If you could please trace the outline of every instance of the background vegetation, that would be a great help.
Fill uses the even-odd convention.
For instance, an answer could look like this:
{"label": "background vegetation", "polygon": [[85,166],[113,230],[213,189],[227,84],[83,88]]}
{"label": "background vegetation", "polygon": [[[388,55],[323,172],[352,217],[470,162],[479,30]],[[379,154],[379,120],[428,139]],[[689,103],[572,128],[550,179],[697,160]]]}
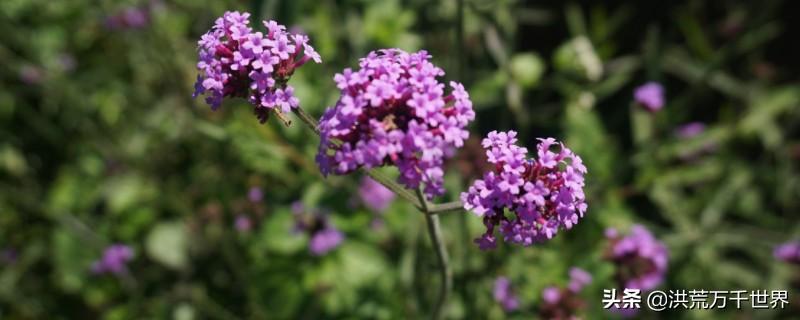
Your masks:
{"label": "background vegetation", "polygon": [[[451,318],[535,318],[543,286],[566,284],[569,266],[586,268],[595,280],[585,293],[587,318],[613,317],[600,304],[602,289],[614,287],[611,264],[602,260],[604,228],[644,224],[668,245],[671,254],[666,289],[788,289],[798,271],[772,258],[773,245],[799,237],[800,183],[800,101],[797,3],[790,1],[610,1],[592,1],[581,4],[556,1],[464,0],[462,13],[456,0],[130,1],[94,1],[2,0],[0,8],[0,186],[0,319],[247,318],[419,318],[428,315],[438,287],[436,260],[425,233],[423,216],[398,199],[383,215],[383,227],[372,226],[374,215],[356,199],[359,176],[321,178],[313,159],[319,140],[298,123],[288,128],[273,119],[260,126],[244,101],[227,102],[217,113],[190,96],[195,75],[196,41],[225,10],[250,10],[257,21],[267,17],[306,32],[326,63],[301,67],[291,81],[305,109],[317,116],[338,97],[331,77],[374,48],[427,49],[450,78],[465,83],[479,116],[470,129],[474,138],[493,130],[517,129],[528,148],[542,135],[563,139],[587,164],[588,215],[572,230],[543,245],[527,248],[503,245],[495,251],[481,252],[470,241],[482,232],[481,220],[469,213],[443,215],[444,237],[451,256],[456,285],[446,315]],[[306,235],[294,233],[290,205],[295,202],[329,210],[331,222],[347,236],[342,245],[324,256],[311,256]],[[447,199],[453,199],[481,172],[474,144],[448,164]],[[125,276],[93,275],[89,267],[110,243],[126,243],[136,251]],[[641,317],[701,319],[789,317],[796,310],[730,310],[726,311],[642,313]],[[666,89],[667,105],[651,115],[632,105],[632,89],[646,81],[659,81]],[[507,314],[492,297],[493,280],[499,276],[509,276],[523,307]],[[706,131],[692,138],[676,137],[675,128],[695,120],[706,124]],[[118,22],[125,10],[142,10],[146,19],[142,25]],[[255,226],[248,232],[237,231],[233,225],[237,215],[248,215]],[[251,187],[262,188],[264,200],[253,204],[246,198]]]}

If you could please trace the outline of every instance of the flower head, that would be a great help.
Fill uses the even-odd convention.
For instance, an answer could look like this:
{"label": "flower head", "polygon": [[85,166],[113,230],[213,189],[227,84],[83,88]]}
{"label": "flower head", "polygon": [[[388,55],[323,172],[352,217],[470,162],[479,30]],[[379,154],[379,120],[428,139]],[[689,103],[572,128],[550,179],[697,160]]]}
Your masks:
{"label": "flower head", "polygon": [[631,229],[630,234],[623,237],[614,229],[606,230],[606,237],[610,240],[606,258],[616,264],[616,279],[622,287],[646,291],[656,288],[663,280],[666,273],[668,261],[668,252],[666,246],[652,235],[644,226],[634,225]]}
{"label": "flower head", "polygon": [[263,199],[263,192],[261,188],[257,187],[254,186],[249,189],[248,194],[248,198],[251,202],[256,203],[261,202]]}
{"label": "flower head", "polygon": [[363,204],[371,210],[377,213],[383,212],[391,203],[395,198],[395,194],[390,190],[366,175],[361,181],[361,183],[358,189],[358,194]]}
{"label": "flower head", "polygon": [[294,232],[306,233],[310,238],[309,245],[309,249],[312,254],[316,256],[324,255],[339,246],[344,240],[344,234],[335,227],[328,219],[326,213],[322,210],[317,210],[309,211],[299,202],[294,202],[291,207],[295,220]]}
{"label": "flower head", "polygon": [[675,131],[675,135],[680,138],[685,139],[691,138],[697,136],[705,131],[705,125],[701,122],[691,122],[678,127]]}
{"label": "flower head", "polygon": [[539,309],[539,314],[542,319],[579,319],[578,315],[586,305],[585,301],[579,295],[584,286],[588,285],[592,279],[591,275],[587,272],[579,268],[573,267],[570,271],[570,282],[566,289],[553,286],[546,287],[542,292],[542,298],[543,302]]}
{"label": "flower head", "polygon": [[1,250],[0,251],[0,264],[4,264],[8,265],[16,263],[18,259],[18,255],[19,255],[17,250],[13,248],[5,248]]}
{"label": "flower head", "polygon": [[400,170],[399,182],[413,190],[424,184],[424,192],[429,198],[443,194],[443,162],[450,154],[448,150],[462,146],[469,133],[464,128],[476,117],[467,93],[461,84],[451,82],[452,93],[445,96],[445,86],[436,79],[445,73],[429,61],[430,57],[425,50],[410,54],[398,49],[387,49],[371,53],[360,61],[359,70],[346,69],[333,78],[342,93],[336,105],[326,110],[320,122],[321,141],[317,157],[317,162],[323,174],[347,174],[361,167],[372,168],[391,164]]}
{"label": "flower head", "polygon": [[91,269],[93,273],[100,274],[110,273],[117,275],[121,274],[127,270],[126,266],[129,261],[133,259],[133,251],[129,246],[121,244],[114,244],[105,249],[101,258],[93,263]]}
{"label": "flower head", "polygon": [[321,62],[320,57],[308,43],[308,36],[286,33],[286,28],[274,21],[265,21],[264,25],[268,29],[266,34],[255,32],[249,27],[249,13],[233,12],[226,13],[216,21],[214,27],[198,41],[199,61],[196,68],[201,72],[196,81],[194,97],[207,93],[206,101],[214,110],[220,106],[224,97],[245,97],[254,106],[256,115],[262,123],[267,120],[268,111],[278,107],[281,112],[287,112],[297,107],[299,103],[293,92],[293,88],[286,84],[295,70],[309,60]]}
{"label": "flower head", "polygon": [[635,102],[646,108],[648,111],[655,112],[660,110],[664,104],[664,90],[661,84],[654,82],[649,82],[635,89],[634,96]]}
{"label": "flower head", "polygon": [[494,285],[493,294],[495,301],[501,304],[503,308],[506,312],[510,312],[515,310],[519,308],[520,303],[518,298],[516,294],[512,291],[510,280],[505,277],[498,277],[495,281]]}
{"label": "flower head", "polygon": [[242,214],[236,216],[234,224],[235,229],[240,232],[244,233],[249,232],[252,228],[252,221],[249,216]]}
{"label": "flower head", "polygon": [[[540,139],[537,148],[538,159],[526,159],[528,149],[515,145],[517,140],[515,131],[503,132],[492,131],[482,142],[489,162],[494,165],[494,170],[485,174],[483,178],[475,181],[468,191],[461,194],[461,199],[465,209],[471,211],[482,218],[487,230],[483,236],[475,241],[483,249],[495,248],[494,229],[498,228],[504,241],[527,246],[550,239],[561,229],[571,229],[585,213],[587,207],[583,190],[586,170],[580,157],[552,138]],[[510,211],[514,217],[507,217],[505,210]],[[551,150],[555,146],[559,148],[555,151]]]}
{"label": "flower head", "polygon": [[149,24],[150,20],[150,15],[149,8],[145,6],[141,7],[130,6],[125,8],[119,12],[107,17],[105,21],[106,27],[112,30],[133,29],[138,29],[143,28]]}
{"label": "flower head", "polygon": [[800,241],[793,241],[791,242],[784,243],[778,246],[774,250],[774,257],[779,260],[785,262],[800,265]]}

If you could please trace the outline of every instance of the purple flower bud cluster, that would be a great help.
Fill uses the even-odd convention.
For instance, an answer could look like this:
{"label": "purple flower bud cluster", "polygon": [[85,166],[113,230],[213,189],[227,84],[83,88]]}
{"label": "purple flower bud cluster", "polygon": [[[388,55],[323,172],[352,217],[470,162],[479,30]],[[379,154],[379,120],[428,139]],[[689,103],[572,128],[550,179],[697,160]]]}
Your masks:
{"label": "purple flower bud cluster", "polygon": [[539,314],[542,319],[579,319],[578,315],[581,310],[585,308],[586,303],[579,295],[583,288],[592,281],[591,275],[583,269],[574,267],[570,269],[570,282],[566,288],[561,288],[554,286],[549,286],[544,289],[542,293],[543,303],[539,309]]}
{"label": "purple flower bud cluster", "polygon": [[634,94],[634,99],[636,103],[644,107],[649,111],[654,112],[659,111],[663,106],[665,102],[664,99],[664,90],[662,85],[656,82],[649,82],[636,88]]}
{"label": "purple flower bud cluster", "polygon": [[[527,149],[516,145],[517,140],[515,131],[503,132],[492,131],[482,142],[489,162],[494,165],[495,170],[484,174],[483,179],[476,180],[467,192],[460,194],[465,210],[470,210],[482,218],[487,230],[483,236],[475,240],[481,249],[491,249],[496,247],[494,229],[498,225],[504,241],[527,246],[550,239],[561,229],[571,229],[584,214],[587,209],[584,193],[584,176],[587,170],[579,156],[552,138],[540,139],[537,148],[538,159],[526,159]],[[515,216],[509,219],[505,212],[506,208]],[[559,147],[555,152],[550,149],[555,146]]]}
{"label": "purple flower bud cluster", "polygon": [[494,298],[496,302],[500,303],[503,308],[506,312],[510,312],[519,309],[520,302],[516,294],[512,289],[510,281],[507,277],[503,277],[501,276],[496,279],[494,284],[493,293]]}
{"label": "purple flower bud cluster", "polygon": [[117,275],[121,274],[127,270],[126,266],[129,261],[133,259],[133,251],[129,246],[121,244],[113,244],[105,249],[101,258],[93,263],[91,269],[94,274],[104,274],[109,273]]}
{"label": "purple flower bud cluster", "polygon": [[297,232],[303,232],[308,234],[310,238],[309,243],[309,249],[312,254],[316,256],[321,256],[326,254],[340,245],[344,240],[344,234],[340,231],[329,221],[325,213],[320,210],[310,211],[305,208],[302,203],[294,202],[291,207],[295,220],[295,225],[294,230]]}
{"label": "purple flower bud cluster", "polygon": [[376,213],[381,213],[386,210],[395,198],[396,194],[381,184],[366,175],[362,179],[358,189],[358,194],[361,201],[366,207]]}
{"label": "purple flower bud cluster", "polygon": [[333,77],[342,94],[334,107],[327,109],[320,122],[321,144],[316,158],[322,174],[346,174],[362,167],[371,168],[394,164],[400,171],[399,182],[410,189],[415,189],[424,183],[424,193],[430,198],[444,193],[443,182],[443,161],[451,156],[454,148],[461,147],[468,136],[466,125],[476,117],[468,93],[460,83],[450,82],[452,92],[445,96],[445,85],[436,80],[445,72],[430,62],[430,56],[425,50],[410,54],[399,49],[386,49],[371,53],[360,61],[358,70],[347,69]]}
{"label": "purple flower bud cluster", "polygon": [[790,242],[784,243],[775,248],[773,253],[775,258],[779,260],[784,262],[793,264],[800,265],[800,241],[794,241]]}
{"label": "purple flower bud cluster", "polygon": [[631,229],[630,234],[623,237],[614,229],[606,230],[606,236],[609,240],[609,247],[605,257],[616,265],[615,278],[623,288],[639,289],[643,291],[647,291],[655,288],[663,281],[667,270],[668,260],[668,252],[666,246],[652,235],[644,226],[634,225]]}
{"label": "purple flower bud cluster", "polygon": [[285,27],[274,21],[263,21],[267,33],[255,32],[249,27],[249,13],[233,12],[226,13],[216,20],[214,27],[199,40],[199,60],[197,67],[200,72],[195,85],[194,97],[207,92],[206,102],[214,109],[220,106],[224,97],[238,97],[247,98],[254,107],[256,115],[262,123],[266,121],[269,111],[276,108],[283,112],[288,112],[299,105],[299,101],[294,95],[294,89],[287,82],[295,70],[310,60],[321,63],[320,55],[310,46],[308,37],[301,34],[290,34]]}

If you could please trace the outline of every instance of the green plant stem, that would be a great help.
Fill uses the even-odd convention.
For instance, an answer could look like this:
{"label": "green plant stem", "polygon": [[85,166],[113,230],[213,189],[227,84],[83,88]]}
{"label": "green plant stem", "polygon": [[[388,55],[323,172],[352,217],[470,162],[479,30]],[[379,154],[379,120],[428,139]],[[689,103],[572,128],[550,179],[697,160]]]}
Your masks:
{"label": "green plant stem", "polygon": [[456,212],[460,212],[464,210],[463,205],[460,201],[455,201],[439,204],[429,204],[429,207],[427,213],[433,215],[445,213]]}
{"label": "green plant stem", "polygon": [[439,264],[441,279],[439,296],[433,310],[432,317],[435,320],[442,319],[444,309],[446,305],[452,285],[452,273],[449,264],[449,256],[443,239],[438,215],[429,214],[427,201],[421,190],[416,190],[418,198],[422,204],[423,212],[424,213],[428,229],[428,233],[436,253]]}

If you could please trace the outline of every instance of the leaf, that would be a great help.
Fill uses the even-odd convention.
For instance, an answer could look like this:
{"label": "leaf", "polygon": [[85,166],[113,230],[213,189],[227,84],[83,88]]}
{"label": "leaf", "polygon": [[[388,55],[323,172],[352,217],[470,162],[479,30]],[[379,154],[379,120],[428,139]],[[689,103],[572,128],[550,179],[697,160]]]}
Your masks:
{"label": "leaf", "polygon": [[511,59],[509,67],[512,78],[522,86],[528,88],[536,87],[539,83],[543,74],[545,71],[546,67],[541,57],[536,52],[528,52],[514,55]]}
{"label": "leaf", "polygon": [[147,237],[146,242],[146,248],[148,256],[154,260],[168,267],[175,269],[181,269],[185,268],[189,260],[188,253],[188,236],[187,231],[183,223],[177,222],[165,222],[157,225],[153,228]]}

